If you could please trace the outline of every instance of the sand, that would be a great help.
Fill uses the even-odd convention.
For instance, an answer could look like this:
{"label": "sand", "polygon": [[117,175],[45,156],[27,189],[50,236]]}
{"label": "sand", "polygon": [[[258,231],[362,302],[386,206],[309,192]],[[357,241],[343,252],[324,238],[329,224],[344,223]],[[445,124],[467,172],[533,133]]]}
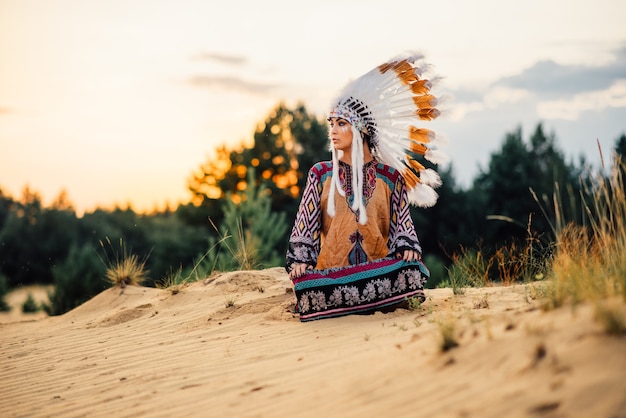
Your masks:
{"label": "sand", "polygon": [[[176,295],[168,290],[133,286],[109,289],[61,317],[0,316],[0,417],[318,417],[626,417],[626,337],[607,336],[594,318],[592,306],[566,307],[544,313],[524,285],[470,289],[463,295],[453,295],[451,289],[427,290],[427,300],[419,310],[353,316],[302,323],[293,312],[294,296],[284,268],[226,273],[187,285]],[[442,353],[440,323],[455,323],[459,346]]]}

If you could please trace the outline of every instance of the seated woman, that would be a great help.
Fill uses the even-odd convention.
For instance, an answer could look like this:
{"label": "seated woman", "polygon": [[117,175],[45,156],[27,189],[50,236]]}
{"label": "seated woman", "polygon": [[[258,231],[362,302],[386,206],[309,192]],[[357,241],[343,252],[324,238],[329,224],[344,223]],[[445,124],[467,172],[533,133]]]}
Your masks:
{"label": "seated woman", "polygon": [[434,96],[429,93],[433,83],[421,77],[424,64],[416,65],[421,56],[411,56],[393,60],[374,69],[348,85],[329,112],[329,136],[332,161],[318,162],[310,170],[290,238],[286,261],[286,268],[293,283],[297,301],[296,307],[302,321],[394,308],[411,298],[425,299],[423,286],[430,274],[422,262],[421,249],[410,214],[410,204],[432,207],[438,196],[432,188],[441,184],[439,177],[433,169],[426,169],[417,159],[419,155],[433,162],[441,162],[444,156],[436,151],[434,132],[414,126],[415,122],[434,119],[439,114]]}

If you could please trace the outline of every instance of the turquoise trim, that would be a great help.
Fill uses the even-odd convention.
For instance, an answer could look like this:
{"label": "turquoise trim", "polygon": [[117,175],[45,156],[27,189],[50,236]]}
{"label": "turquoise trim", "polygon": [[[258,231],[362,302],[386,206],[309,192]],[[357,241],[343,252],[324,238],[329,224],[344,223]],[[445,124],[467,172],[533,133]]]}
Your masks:
{"label": "turquoise trim", "polygon": [[429,278],[430,274],[429,271],[424,264],[418,261],[412,262],[404,262],[400,267],[395,263],[387,266],[383,266],[378,268],[355,273],[342,277],[333,279],[331,278],[323,278],[308,280],[304,282],[300,282],[294,285],[294,290],[305,290],[310,288],[331,285],[339,285],[348,284],[368,277],[372,275],[382,275],[397,270],[402,267],[407,266],[417,266],[422,274]]}
{"label": "turquoise trim", "polygon": [[[389,188],[390,190],[394,190],[395,184],[388,176],[384,174],[385,166],[384,164],[380,163],[377,166],[377,178],[379,178],[385,182]],[[387,170],[391,174],[395,174],[396,170],[392,167],[388,166]]]}

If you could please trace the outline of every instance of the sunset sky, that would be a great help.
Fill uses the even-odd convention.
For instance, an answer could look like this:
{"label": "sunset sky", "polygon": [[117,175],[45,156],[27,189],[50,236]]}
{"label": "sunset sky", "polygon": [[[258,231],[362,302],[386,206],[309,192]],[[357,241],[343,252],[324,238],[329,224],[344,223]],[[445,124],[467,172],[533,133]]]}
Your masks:
{"label": "sunset sky", "polygon": [[451,96],[448,115],[432,125],[450,141],[448,151],[459,183],[468,184],[502,143],[505,134],[521,126],[526,139],[539,122],[556,135],[559,145],[570,159],[585,154],[588,161],[598,163],[597,138],[606,154],[626,128],[626,1],[617,0],[438,1],[397,0],[375,1],[295,1],[223,2],[179,0],[0,0],[0,190],[19,199],[24,185],[41,193],[46,205],[65,189],[78,212],[130,202],[138,212],[190,199],[185,181],[222,143],[236,145],[251,138],[255,128],[281,100],[289,105],[302,101],[312,113],[323,116],[331,99],[349,81],[397,54],[409,50],[422,51],[444,78],[443,90]]}

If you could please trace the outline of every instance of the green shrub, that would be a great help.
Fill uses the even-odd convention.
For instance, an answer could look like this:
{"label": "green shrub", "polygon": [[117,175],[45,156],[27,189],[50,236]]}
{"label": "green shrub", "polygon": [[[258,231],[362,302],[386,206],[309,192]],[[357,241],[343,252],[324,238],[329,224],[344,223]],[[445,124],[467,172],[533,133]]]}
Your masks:
{"label": "green shrub", "polygon": [[11,307],[7,303],[5,298],[8,293],[9,289],[8,288],[8,279],[1,272],[0,275],[0,311],[10,311]]}
{"label": "green shrub", "polygon": [[27,298],[22,305],[22,312],[25,313],[33,313],[37,312],[42,309],[40,305],[35,301],[31,293],[28,293]]}
{"label": "green shrub", "polygon": [[105,272],[105,267],[97,255],[95,249],[89,245],[80,247],[72,246],[65,261],[54,267],[53,272],[55,288],[48,294],[50,303],[44,306],[45,311],[50,315],[60,315],[76,307],[107,288],[107,282],[103,279]]}
{"label": "green shrub", "polygon": [[453,285],[453,289],[456,287],[483,287],[490,284],[489,272],[493,263],[493,258],[487,256],[480,250],[467,250],[463,249],[460,255],[453,256],[453,264],[448,271],[449,280]]}
{"label": "green shrub", "polygon": [[210,237],[209,242],[209,251],[203,257],[202,264],[196,265],[194,269],[207,275],[216,269],[221,271],[246,270],[279,266],[284,263],[284,255],[278,252],[276,248],[285,238],[288,227],[284,213],[272,212],[271,205],[271,199],[267,187],[256,185],[253,169],[248,177],[247,188],[244,193],[233,195],[228,195],[222,206],[224,217],[223,221],[219,228],[214,227],[220,237]]}

